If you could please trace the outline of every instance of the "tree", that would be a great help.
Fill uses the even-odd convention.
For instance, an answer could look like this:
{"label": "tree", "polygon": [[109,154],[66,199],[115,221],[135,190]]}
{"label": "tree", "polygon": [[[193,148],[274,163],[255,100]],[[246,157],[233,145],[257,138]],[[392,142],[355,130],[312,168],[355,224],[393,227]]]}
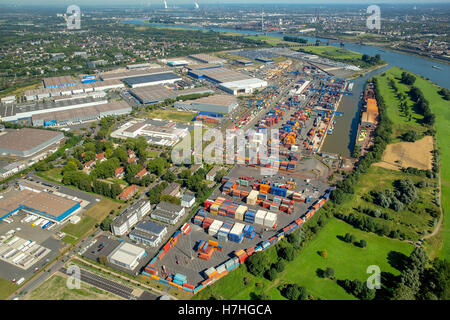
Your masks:
{"label": "tree", "polygon": [[264,254],[259,252],[250,256],[247,260],[247,268],[250,273],[258,277],[262,275],[266,269],[267,264],[267,260]]}
{"label": "tree", "polygon": [[361,248],[365,248],[367,246],[367,242],[364,240],[360,240],[359,245]]}
{"label": "tree", "polygon": [[288,299],[291,300],[306,300],[308,296],[307,292],[305,288],[296,284],[287,284],[282,290],[282,295]]}
{"label": "tree", "polygon": [[100,225],[100,228],[104,231],[110,231],[111,229],[111,223],[114,221],[109,217],[110,216],[106,217]]}
{"label": "tree", "polygon": [[285,264],[283,260],[278,260],[280,261],[277,261],[274,265],[275,270],[279,273],[283,271],[284,271],[285,267]]}
{"label": "tree", "polygon": [[420,274],[424,271],[426,266],[428,262],[428,258],[426,253],[424,249],[421,247],[415,247],[410,256],[408,260],[408,265],[409,265],[411,269],[416,269]]}
{"label": "tree", "polygon": [[162,179],[170,183],[174,182],[176,180],[176,176],[173,172],[169,171],[167,171],[162,177]]}
{"label": "tree", "polygon": [[344,237],[344,241],[348,243],[351,243],[352,241],[352,237],[351,239],[352,235],[350,233],[346,233],[346,235]]}
{"label": "tree", "polygon": [[96,158],[96,153],[92,151],[87,151],[84,153],[83,160],[84,162],[88,162],[92,160],[95,160]]}
{"label": "tree", "polygon": [[292,261],[295,257],[295,250],[290,246],[282,248],[281,248],[278,253],[278,256],[288,261]]}
{"label": "tree", "polygon": [[335,274],[335,272],[333,268],[327,267],[324,271],[324,277],[327,278],[333,278]]}
{"label": "tree", "polygon": [[415,294],[413,290],[409,287],[404,284],[400,284],[394,291],[392,299],[395,300],[415,300]]}
{"label": "tree", "polygon": [[277,270],[274,268],[270,268],[270,269],[266,271],[266,276],[268,280],[272,281],[276,279],[277,275]]}
{"label": "tree", "polygon": [[321,251],[320,252],[320,256],[324,258],[327,258],[328,254],[327,250],[326,249]]}
{"label": "tree", "polygon": [[181,171],[180,175],[180,179],[182,179],[186,180],[190,178],[192,174],[190,170],[189,169],[185,169]]}
{"label": "tree", "polygon": [[401,139],[407,142],[416,142],[414,141],[418,140],[419,136],[418,132],[415,130],[410,130],[408,131],[402,135]]}

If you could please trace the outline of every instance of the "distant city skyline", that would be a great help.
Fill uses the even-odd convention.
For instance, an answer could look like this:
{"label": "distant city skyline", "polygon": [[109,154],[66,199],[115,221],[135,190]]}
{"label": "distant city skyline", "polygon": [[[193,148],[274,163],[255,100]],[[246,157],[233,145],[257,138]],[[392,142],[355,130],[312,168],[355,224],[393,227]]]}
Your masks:
{"label": "distant city skyline", "polygon": [[[415,5],[420,4],[424,5],[437,4],[450,4],[450,0],[431,1],[425,4],[423,0],[360,0],[356,2],[349,0],[284,0],[280,1],[268,0],[248,0],[244,2],[243,0],[188,0],[167,0],[168,6],[179,5],[188,5],[197,2],[201,5],[234,4],[269,4],[276,5],[299,4],[315,5],[338,4],[351,4],[355,5],[362,4],[408,4]],[[164,0],[130,0],[126,1],[122,0],[52,0],[40,1],[37,5],[36,1],[30,0],[0,0],[0,5],[30,5],[41,6],[56,5],[61,6],[73,4],[80,5],[90,5],[88,6],[99,5],[105,6],[112,5],[118,5],[122,6],[131,5],[135,6],[140,5],[149,5],[153,7],[164,6]]]}

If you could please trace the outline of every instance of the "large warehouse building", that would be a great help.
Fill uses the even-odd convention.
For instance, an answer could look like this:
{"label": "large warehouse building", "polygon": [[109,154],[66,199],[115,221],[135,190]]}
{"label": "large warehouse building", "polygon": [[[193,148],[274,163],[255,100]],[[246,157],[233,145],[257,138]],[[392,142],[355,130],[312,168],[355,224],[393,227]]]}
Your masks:
{"label": "large warehouse building", "polygon": [[43,84],[45,88],[53,88],[71,86],[75,85],[78,83],[70,76],[59,76],[61,77],[44,78],[43,80]]}
{"label": "large warehouse building", "polygon": [[123,101],[113,101],[107,103],[94,106],[81,108],[34,115],[32,117],[33,126],[63,126],[77,122],[84,122],[98,120],[104,117],[111,116],[117,116],[132,113],[132,107]]}
{"label": "large warehouse building", "polygon": [[64,220],[73,213],[78,210],[81,206],[80,202],[76,201],[43,191],[24,189],[17,191],[15,190],[1,195],[3,196],[0,200],[0,221],[9,216],[21,210],[36,215],[54,222],[58,223]]}
{"label": "large warehouse building", "polygon": [[112,72],[104,73],[100,74],[100,78],[104,81],[109,80],[121,80],[134,77],[143,76],[147,76],[151,75],[167,73],[173,71],[169,68],[164,67],[162,68],[153,68],[141,70],[132,70],[121,72]]}
{"label": "large warehouse building", "polygon": [[204,97],[199,99],[186,101],[180,101],[175,103],[175,108],[189,110],[202,111],[227,114],[233,110],[238,106],[238,102],[235,96],[227,95],[213,95],[215,96]]}
{"label": "large warehouse building", "polygon": [[24,129],[12,130],[8,130],[0,136],[0,154],[10,156],[29,157],[46,148],[54,144],[59,143],[64,139],[64,135],[60,132],[28,128],[22,128]]}
{"label": "large warehouse building", "polygon": [[8,122],[17,122],[23,124],[32,124],[32,117],[36,115],[56,112],[95,106],[108,103],[107,98],[103,98],[85,97],[87,98],[72,99],[53,101],[41,103],[33,102],[18,105],[0,106],[0,120]]}
{"label": "large warehouse building", "polygon": [[182,78],[174,73],[170,72],[169,73],[165,73],[142,76],[127,78],[123,80],[127,85],[133,88],[158,85],[173,83],[177,82],[182,80]]}
{"label": "large warehouse building", "polygon": [[188,75],[196,79],[205,79],[213,83],[218,85],[220,89],[224,90],[224,91],[234,95],[247,94],[252,94],[256,89],[265,88],[268,84],[266,81],[246,75],[242,73],[224,68],[212,68],[214,69],[192,70],[188,71]]}
{"label": "large warehouse building", "polygon": [[189,55],[188,57],[194,60],[198,61],[202,63],[209,64],[225,64],[226,62],[226,60],[210,55],[206,54],[192,54],[194,55]]}
{"label": "large warehouse building", "polygon": [[68,96],[77,95],[85,93],[99,92],[103,92],[109,90],[124,88],[125,86],[121,81],[117,80],[108,80],[104,81],[88,83],[76,84],[72,86],[68,87],[62,87],[48,88],[32,90],[28,90],[24,93],[26,101],[43,100],[41,99],[54,98],[64,96]]}
{"label": "large warehouse building", "polygon": [[215,92],[205,87],[201,87],[197,88],[181,90],[170,90],[162,85],[156,85],[154,86],[147,86],[129,90],[129,92],[142,104],[153,104],[162,102],[166,99],[170,98],[172,99],[193,94],[204,94],[209,93],[211,94]]}

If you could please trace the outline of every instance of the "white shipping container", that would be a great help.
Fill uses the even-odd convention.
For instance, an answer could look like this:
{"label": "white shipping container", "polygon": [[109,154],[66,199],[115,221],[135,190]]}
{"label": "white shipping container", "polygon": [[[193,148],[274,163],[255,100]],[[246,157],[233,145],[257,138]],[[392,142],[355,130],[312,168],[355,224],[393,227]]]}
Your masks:
{"label": "white shipping container", "polygon": [[20,265],[23,265],[21,266],[26,267],[32,263],[35,259],[35,258],[31,256],[27,256],[29,257],[21,261]]}
{"label": "white shipping container", "polygon": [[14,244],[15,243],[20,240],[20,238],[16,236],[9,242],[8,243],[9,247],[10,246]]}
{"label": "white shipping container", "polygon": [[235,215],[235,219],[243,221],[242,220],[244,219],[244,215],[248,209],[248,207],[246,206],[240,205],[237,209]]}
{"label": "white shipping container", "polygon": [[43,218],[39,218],[38,220],[34,222],[34,224],[35,226],[39,226],[42,222],[44,219]]}
{"label": "white shipping container", "polygon": [[264,220],[264,226],[272,228],[276,223],[277,221],[277,215],[275,213],[271,212],[267,212],[267,214]]}
{"label": "white shipping container", "polygon": [[12,249],[6,253],[2,256],[3,258],[7,259],[17,253],[17,250],[16,249]]}
{"label": "white shipping container", "polygon": [[230,232],[232,234],[239,236],[242,234],[244,227],[245,229],[245,224],[239,223],[235,223],[233,227]]}
{"label": "white shipping container", "polygon": [[210,226],[209,226],[208,230],[208,234],[214,236],[215,236],[221,227],[222,227],[223,223],[222,221],[218,220],[214,220]]}
{"label": "white shipping container", "polygon": [[11,261],[16,264],[26,257],[26,254],[22,253],[20,254]]}
{"label": "white shipping container", "polygon": [[256,212],[255,219],[255,224],[265,225],[264,224],[264,220],[267,213],[268,212],[263,210],[259,210]]}

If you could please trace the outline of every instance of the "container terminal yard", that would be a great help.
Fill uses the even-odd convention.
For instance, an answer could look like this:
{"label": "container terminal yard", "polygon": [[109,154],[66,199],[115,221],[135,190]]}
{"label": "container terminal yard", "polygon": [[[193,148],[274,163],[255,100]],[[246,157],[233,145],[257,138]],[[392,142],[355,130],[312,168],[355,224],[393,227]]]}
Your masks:
{"label": "container terminal yard", "polygon": [[[284,70],[279,86],[272,85],[263,90],[256,99],[249,99],[249,109],[226,127],[233,129],[253,129],[258,133],[265,133],[271,129],[278,129],[280,145],[278,160],[266,159],[262,157],[238,159],[243,164],[234,166],[227,176],[222,179],[221,186],[215,190],[195,213],[192,218],[170,237],[158,253],[143,270],[142,274],[147,278],[192,294],[195,294],[224,276],[243,263],[253,253],[265,250],[302,225],[321,207],[328,201],[331,191],[335,188],[326,182],[327,168],[311,155],[319,151],[327,134],[332,134],[335,121],[335,116],[339,116],[338,108],[343,94],[351,94],[347,89],[348,83],[344,80],[319,72],[310,73],[310,68],[295,64]],[[261,167],[276,169],[276,175],[261,175]]]}

